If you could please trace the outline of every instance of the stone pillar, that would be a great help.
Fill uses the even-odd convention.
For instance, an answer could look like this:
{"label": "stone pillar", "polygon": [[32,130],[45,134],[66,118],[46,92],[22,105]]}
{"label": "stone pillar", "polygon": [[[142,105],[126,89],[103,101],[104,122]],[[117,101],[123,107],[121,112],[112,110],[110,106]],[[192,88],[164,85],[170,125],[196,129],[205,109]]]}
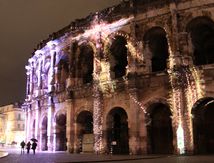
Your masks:
{"label": "stone pillar", "polygon": [[[189,78],[188,74],[189,68],[184,66],[181,66],[174,68],[172,72],[170,73],[172,89],[172,103],[174,112],[173,119],[177,121],[177,124],[175,125],[177,134],[177,144],[177,149],[176,151],[180,154],[192,153],[193,151],[193,139],[192,132],[191,119],[188,107],[187,97],[188,95],[186,97],[186,91],[188,88],[188,82]],[[175,124],[175,121],[172,122]],[[174,114],[177,113],[176,115]]]}
{"label": "stone pillar", "polygon": [[193,65],[192,55],[193,53],[193,47],[191,39],[190,34],[189,34],[186,32],[180,32],[179,35],[179,49],[182,55],[182,64],[185,65]]}
{"label": "stone pillar", "polygon": [[74,145],[73,143],[74,147],[74,153],[78,153],[79,151],[79,142],[77,133],[78,133],[77,129],[77,125],[78,125],[76,121],[74,123],[74,137],[73,135],[74,139]]}
{"label": "stone pillar", "polygon": [[54,116],[53,118],[54,112],[54,105],[52,99],[51,95],[50,97],[49,95],[49,100],[48,104],[49,102],[48,106],[49,104],[48,109],[48,119],[47,132],[48,144],[47,142],[48,147],[48,151],[52,151],[54,149],[53,144],[53,136],[54,130],[53,132],[54,125],[53,127],[54,120]]}
{"label": "stone pillar", "polygon": [[41,75],[42,71],[42,59],[39,59],[38,73],[38,84],[37,82],[38,86],[38,91],[37,96],[40,96],[41,95],[42,83],[42,79]]}
{"label": "stone pillar", "polygon": [[[40,140],[40,128],[41,128],[40,124],[41,118],[40,120],[41,114],[40,105],[40,101],[37,101],[35,110],[36,114],[35,123],[35,138],[38,140]],[[39,141],[38,143],[38,147],[40,147],[40,144],[43,142]],[[37,149],[40,150],[40,148]]]}
{"label": "stone pillar", "polygon": [[33,92],[33,86],[34,88],[33,84],[33,80],[34,70],[34,65],[32,64],[34,64],[32,60],[30,63],[31,70],[30,68],[30,76],[29,89],[29,93],[30,97],[29,100],[31,100]]}
{"label": "stone pillar", "polygon": [[56,89],[54,89],[55,79],[55,64],[56,56],[56,52],[52,50],[51,53],[51,64],[49,72],[50,71],[51,71],[48,77],[48,92],[52,92]]}
{"label": "stone pillar", "polygon": [[27,129],[27,134],[26,139],[29,140],[30,140],[32,135],[31,130],[31,120],[32,122],[31,114],[31,110],[30,105],[27,111],[27,125],[26,123]]}
{"label": "stone pillar", "polygon": [[[129,131],[129,153],[132,154],[139,154],[140,150],[140,143],[141,143],[139,138],[139,128],[140,130],[139,123],[139,114],[140,112],[139,107],[132,98],[131,100],[130,98],[130,108],[132,108],[130,112],[129,113],[128,117]],[[138,98],[137,94],[136,89],[131,89],[129,90],[132,96],[137,100]]]}
{"label": "stone pillar", "polygon": [[66,125],[67,123],[66,127],[66,131],[67,145],[67,151],[71,153],[75,152],[74,151],[74,142],[75,144],[74,137],[74,132],[75,134],[74,129],[74,108],[72,104],[74,102],[70,99],[69,98],[66,102],[67,110],[67,115],[66,122],[67,120]]}
{"label": "stone pillar", "polygon": [[97,154],[100,154],[105,152],[105,147],[103,145],[103,100],[102,93],[99,89],[97,85],[95,85],[94,88],[93,96],[94,98],[93,115],[93,122],[94,140],[94,149]]}
{"label": "stone pillar", "polygon": [[143,52],[144,60],[146,64],[145,63],[146,67],[144,68],[146,68],[145,72],[148,73],[152,72],[152,64],[151,60],[152,58],[152,54],[149,47],[149,43],[147,42],[146,41],[145,46]]}
{"label": "stone pillar", "polygon": [[[29,130],[28,126],[29,127],[28,119],[29,117],[29,108],[26,108],[25,113],[25,142],[29,141],[28,140]],[[29,107],[29,106],[28,105],[28,107]]]}
{"label": "stone pillar", "polygon": [[43,146],[42,142],[43,144],[42,139],[42,135],[43,137],[42,132],[42,126],[40,126],[39,133],[39,140],[38,138],[39,142],[38,149],[40,151],[42,151],[42,144]]}

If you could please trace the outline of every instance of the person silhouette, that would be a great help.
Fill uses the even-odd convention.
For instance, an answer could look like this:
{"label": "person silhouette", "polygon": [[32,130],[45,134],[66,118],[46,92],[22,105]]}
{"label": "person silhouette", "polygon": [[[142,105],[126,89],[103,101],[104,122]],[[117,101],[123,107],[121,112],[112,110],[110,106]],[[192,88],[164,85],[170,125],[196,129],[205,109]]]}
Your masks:
{"label": "person silhouette", "polygon": [[26,146],[27,152],[28,155],[30,150],[31,144],[29,140],[27,144],[26,143],[27,148]]}
{"label": "person silhouette", "polygon": [[35,155],[36,146],[37,148],[37,143],[35,142],[33,142],[32,145],[33,152]]}
{"label": "person silhouette", "polygon": [[21,148],[21,154],[24,154],[24,149],[25,145],[26,145],[24,141],[23,140],[20,144]]}

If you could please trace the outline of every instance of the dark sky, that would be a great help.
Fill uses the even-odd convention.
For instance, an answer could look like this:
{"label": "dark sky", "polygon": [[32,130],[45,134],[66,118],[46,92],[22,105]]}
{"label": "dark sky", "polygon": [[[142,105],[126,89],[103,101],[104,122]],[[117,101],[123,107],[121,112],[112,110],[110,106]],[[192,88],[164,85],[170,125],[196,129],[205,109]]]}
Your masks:
{"label": "dark sky", "polygon": [[82,18],[86,17],[89,13],[93,12],[118,4],[121,0],[0,0],[0,61],[0,106],[16,102],[24,99],[25,95],[25,84],[26,86],[25,66],[29,57],[31,56],[31,53],[38,43],[42,40],[48,38],[48,35],[59,30],[64,27],[77,18]]}

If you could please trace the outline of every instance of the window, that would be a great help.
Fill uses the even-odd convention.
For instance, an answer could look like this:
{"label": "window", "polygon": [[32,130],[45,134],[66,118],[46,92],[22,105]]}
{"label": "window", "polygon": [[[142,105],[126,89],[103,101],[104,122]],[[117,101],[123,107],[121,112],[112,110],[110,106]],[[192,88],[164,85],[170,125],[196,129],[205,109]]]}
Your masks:
{"label": "window", "polygon": [[21,120],[21,114],[19,112],[18,116],[18,120]]}

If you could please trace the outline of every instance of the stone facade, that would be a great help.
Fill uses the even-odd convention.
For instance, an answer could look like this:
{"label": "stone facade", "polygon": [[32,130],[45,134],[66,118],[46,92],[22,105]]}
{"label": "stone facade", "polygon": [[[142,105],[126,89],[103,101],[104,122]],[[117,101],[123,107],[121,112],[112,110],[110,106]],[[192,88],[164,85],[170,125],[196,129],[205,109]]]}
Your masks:
{"label": "stone facade", "polygon": [[23,109],[21,109],[21,105],[15,104],[10,104],[12,105],[1,106],[0,109],[0,143],[3,145],[18,145],[18,147],[21,142],[21,141],[25,139],[25,130],[24,132],[25,126],[25,115]]}
{"label": "stone facade", "polygon": [[83,19],[78,19],[59,31],[50,35],[48,39],[40,42],[26,66],[27,73],[26,114],[26,131],[27,139],[34,137],[39,140],[39,149],[52,151],[59,150],[66,150],[70,152],[88,152],[122,154],[169,153],[179,154],[194,153],[214,153],[214,138],[214,122],[209,115],[214,115],[213,109],[214,91],[214,58],[212,54],[214,50],[214,4],[212,0],[201,1],[195,0],[154,0],[150,1],[142,0],[130,0],[90,15]]}

